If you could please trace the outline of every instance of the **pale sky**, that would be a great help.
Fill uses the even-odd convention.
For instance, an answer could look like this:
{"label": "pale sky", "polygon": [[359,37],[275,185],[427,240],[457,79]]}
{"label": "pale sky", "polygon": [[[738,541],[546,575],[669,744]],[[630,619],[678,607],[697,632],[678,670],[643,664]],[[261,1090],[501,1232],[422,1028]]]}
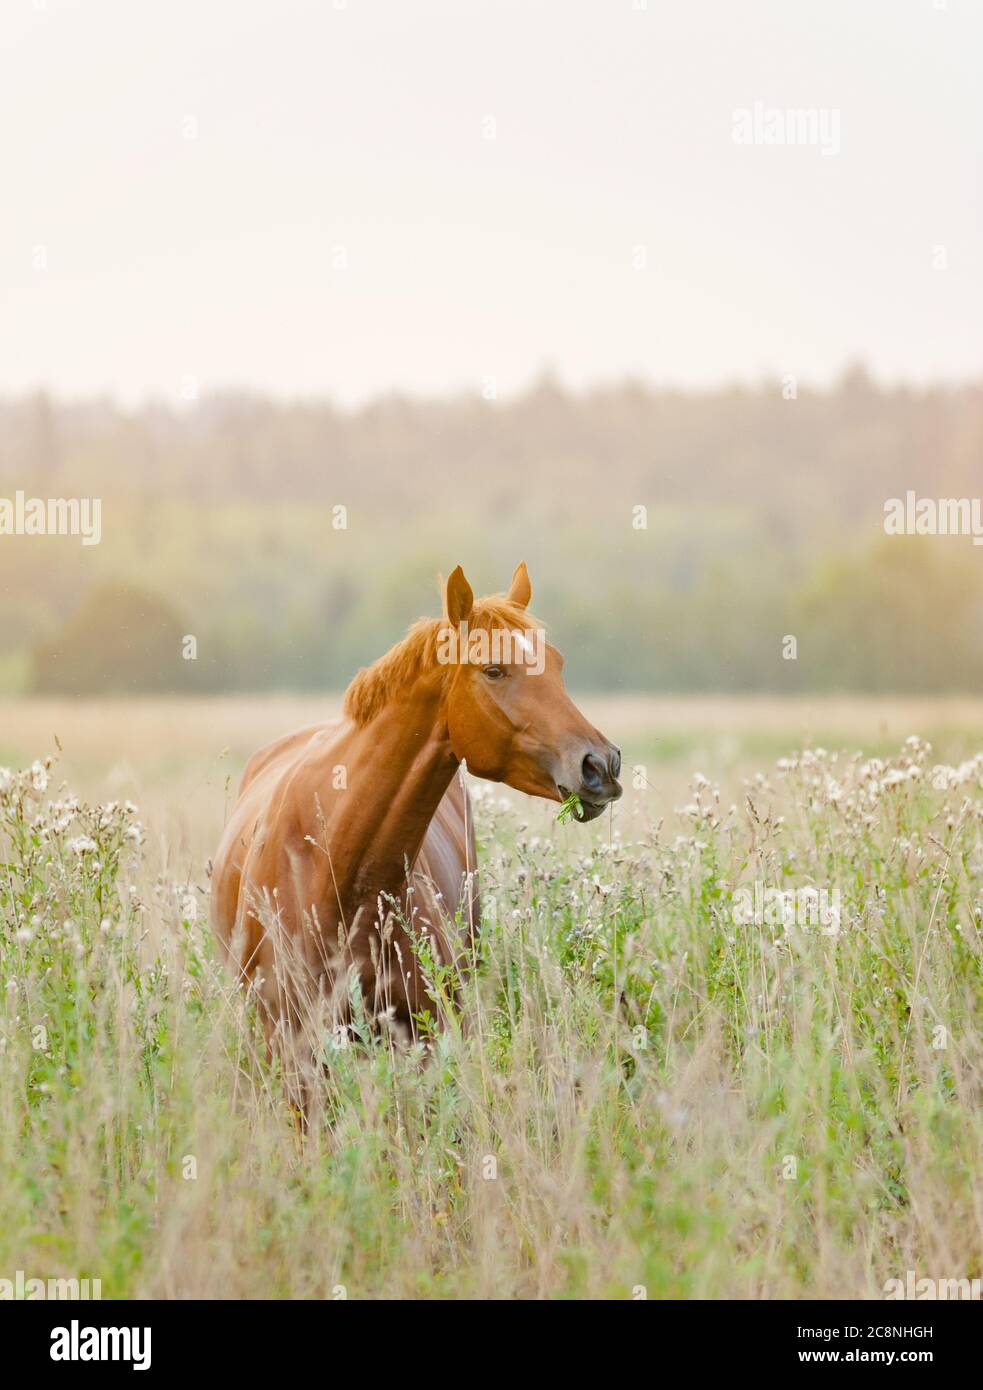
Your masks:
{"label": "pale sky", "polygon": [[[503,396],[523,387],[547,364],[574,388],[633,374],[657,383],[702,386],[774,373],[825,382],[858,356],[883,380],[957,378],[983,372],[983,3],[972,0],[470,0],[0,0],[0,394],[42,386],[70,396],[109,392],[126,402],[228,386],[357,402],[391,388],[434,395],[493,382]],[[840,151],[734,143],[734,112],[755,106],[836,112]]]}

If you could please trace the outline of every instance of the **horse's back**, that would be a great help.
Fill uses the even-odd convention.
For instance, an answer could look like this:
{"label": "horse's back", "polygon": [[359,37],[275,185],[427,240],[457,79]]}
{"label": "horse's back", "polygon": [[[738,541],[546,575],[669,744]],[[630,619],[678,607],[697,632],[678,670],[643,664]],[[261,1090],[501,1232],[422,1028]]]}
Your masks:
{"label": "horse's back", "polygon": [[[248,761],[240,783],[238,799],[227,824],[215,858],[212,887],[212,923],[218,938],[227,945],[249,909],[246,899],[277,885],[244,881],[244,869],[258,838],[286,836],[288,829],[285,822],[289,800],[284,794],[308,758],[323,757],[346,721],[338,720],[305,727],[278,739],[258,750]],[[461,914],[470,935],[477,927],[477,901],[474,887],[475,845],[470,799],[461,777],[454,775],[428,827],[412,871],[413,902],[422,926],[430,927],[449,946],[444,925]]]}
{"label": "horse's back", "polygon": [[338,730],[343,721],[337,720],[306,727],[275,740],[257,751],[247,762],[239,787],[240,798],[257,778],[274,766],[278,768],[292,762],[296,756],[310,744],[314,737],[323,738]]}
{"label": "horse's back", "polygon": [[[313,740],[329,737],[340,725],[340,720],[332,724],[310,726],[278,739],[260,749],[248,760],[240,782],[237,800],[225,827],[213,864],[210,916],[213,930],[221,944],[230,949],[237,927],[245,927],[251,915],[249,896],[259,898],[264,890],[272,891],[278,884],[251,882],[247,866],[256,843],[270,834],[282,833],[283,827],[276,824],[282,801],[281,791],[287,778],[309,750]],[[255,932],[247,932],[248,941],[234,955],[247,955],[256,949]]]}

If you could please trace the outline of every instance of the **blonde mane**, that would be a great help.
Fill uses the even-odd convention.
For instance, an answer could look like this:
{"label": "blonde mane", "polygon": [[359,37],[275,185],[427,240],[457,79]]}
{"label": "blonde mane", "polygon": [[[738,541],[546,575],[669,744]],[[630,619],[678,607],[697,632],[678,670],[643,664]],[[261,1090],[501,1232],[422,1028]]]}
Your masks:
{"label": "blonde mane", "polygon": [[[358,671],[345,692],[343,709],[346,716],[360,727],[370,722],[400,690],[408,685],[421,673],[438,668],[437,654],[441,636],[450,625],[446,617],[432,619],[420,619],[411,626],[405,637],[373,664]],[[525,609],[511,602],[503,595],[494,595],[477,601],[467,622],[470,631],[491,631],[498,628],[525,631],[541,628],[541,624]],[[448,673],[453,667],[445,666],[443,670]]]}

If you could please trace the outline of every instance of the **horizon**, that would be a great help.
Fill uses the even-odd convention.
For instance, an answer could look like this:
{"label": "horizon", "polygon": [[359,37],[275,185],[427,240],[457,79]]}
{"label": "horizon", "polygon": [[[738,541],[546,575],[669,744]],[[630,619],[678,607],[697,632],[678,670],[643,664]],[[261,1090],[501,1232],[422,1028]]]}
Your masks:
{"label": "horizon", "polygon": [[[489,399],[478,384],[462,384],[458,389],[432,393],[394,387],[381,389],[363,399],[347,401],[325,390],[302,393],[281,391],[232,382],[211,384],[188,398],[152,394],[132,399],[99,390],[79,394],[58,392],[41,382],[13,392],[0,389],[0,408],[45,398],[57,410],[99,405],[123,415],[138,415],[145,411],[165,409],[177,415],[191,414],[200,406],[215,403],[253,400],[277,407],[321,407],[341,416],[355,417],[381,404],[395,401],[415,407],[447,406],[464,403],[486,405],[491,409],[507,407],[551,389],[573,404],[630,390],[651,397],[663,395],[698,400],[739,394],[768,396],[781,386],[782,376],[768,372],[748,379],[731,377],[701,384],[688,384],[631,373],[575,384],[564,380],[562,373],[547,365],[512,390]],[[860,382],[873,393],[887,397],[898,395],[921,397],[937,393],[951,394],[983,388],[983,368],[963,376],[941,376],[922,379],[878,375],[863,359],[849,356],[827,379],[795,378],[796,396],[832,397]]]}

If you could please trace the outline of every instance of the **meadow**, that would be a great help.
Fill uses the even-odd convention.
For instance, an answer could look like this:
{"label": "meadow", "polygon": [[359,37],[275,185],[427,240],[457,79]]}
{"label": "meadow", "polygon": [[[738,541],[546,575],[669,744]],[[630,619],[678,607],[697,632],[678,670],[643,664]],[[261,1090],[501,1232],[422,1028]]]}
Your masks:
{"label": "meadow", "polygon": [[[556,823],[554,806],[474,782],[485,920],[478,971],[463,987],[472,1028],[453,1028],[401,1053],[367,1028],[346,1048],[325,1039],[322,1107],[304,1139],[291,1121],[250,1005],[219,965],[207,929],[208,864],[247,754],[271,737],[336,709],[337,699],[276,697],[0,702],[0,1276],[100,1278],[104,1297],[527,1298],[880,1298],[890,1278],[979,1278],[983,1272],[983,702],[956,699],[594,698],[582,706],[625,751],[625,799],[590,827]],[[819,922],[800,912],[735,921],[740,892],[836,892],[836,917]]]}

